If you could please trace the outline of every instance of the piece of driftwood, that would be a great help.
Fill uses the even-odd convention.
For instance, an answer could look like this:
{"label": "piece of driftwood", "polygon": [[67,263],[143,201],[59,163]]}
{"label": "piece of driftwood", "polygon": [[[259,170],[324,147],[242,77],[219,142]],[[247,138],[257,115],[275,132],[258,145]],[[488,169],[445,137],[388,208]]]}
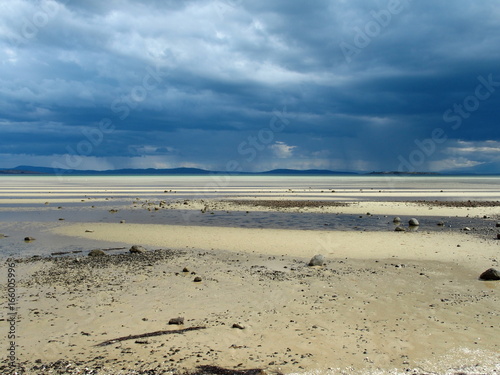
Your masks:
{"label": "piece of driftwood", "polygon": [[[186,374],[193,375],[260,375],[268,373],[261,369],[243,369],[239,370],[231,369],[226,369],[221,367],[208,365],[204,365],[202,366],[198,366],[194,372],[189,372]],[[280,372],[272,373],[277,375],[281,374]]]}
{"label": "piece of driftwood", "polygon": [[201,330],[207,328],[202,326],[192,327],[176,330],[165,330],[146,333],[142,334],[125,336],[105,341],[99,344],[94,346],[105,346],[113,344],[118,342],[135,339],[171,334],[182,334],[189,331]]}

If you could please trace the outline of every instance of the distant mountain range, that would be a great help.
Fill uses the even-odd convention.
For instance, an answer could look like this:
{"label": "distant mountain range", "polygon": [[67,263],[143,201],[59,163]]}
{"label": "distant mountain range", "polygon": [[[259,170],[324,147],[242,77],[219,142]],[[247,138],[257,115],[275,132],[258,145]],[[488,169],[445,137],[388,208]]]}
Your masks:
{"label": "distant mountain range", "polygon": [[[235,172],[213,171],[195,168],[186,168],[156,169],[152,168],[146,169],[123,169],[99,171],[95,170],[85,170],[57,169],[46,167],[24,166],[7,169],[0,169],[0,175],[70,175],[79,176],[102,175],[215,175],[219,174],[228,175],[264,175],[287,176],[322,176],[345,175],[374,175],[415,176],[426,176],[453,175],[472,176],[481,174],[465,173],[446,173],[424,172],[408,172],[388,171],[372,172],[368,173],[360,172],[339,171],[312,169],[307,170],[285,169],[277,169],[261,172]],[[492,176],[497,176],[500,174],[488,174]]]}
{"label": "distant mountain range", "polygon": [[358,173],[350,172],[342,172],[326,170],[320,170],[314,169],[308,170],[278,169],[261,172],[234,172],[212,171],[195,168],[186,168],[156,169],[152,168],[146,169],[124,169],[97,171],[98,170],[83,170],[57,169],[45,167],[25,166],[20,166],[10,169],[0,169],[0,174],[19,175],[76,175],[80,176],[95,175],[204,175],[223,174],[246,175],[355,175]]}

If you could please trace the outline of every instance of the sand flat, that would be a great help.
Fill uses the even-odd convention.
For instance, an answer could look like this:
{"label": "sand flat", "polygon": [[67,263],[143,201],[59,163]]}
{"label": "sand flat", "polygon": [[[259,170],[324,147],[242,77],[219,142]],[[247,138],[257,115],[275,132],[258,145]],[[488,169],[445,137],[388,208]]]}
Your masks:
{"label": "sand flat", "polygon": [[[491,264],[491,259],[497,257],[499,249],[498,244],[479,240],[465,234],[415,232],[417,233],[332,231],[292,230],[268,229],[158,225],[94,223],[82,223],[50,229],[55,234],[80,237],[95,240],[135,243],[155,248],[210,250],[217,250],[277,256],[281,255],[306,258],[320,253],[333,258],[368,259],[383,259],[387,258],[421,260],[445,261],[461,263],[465,267],[478,268]],[[91,229],[91,233],[84,232]]]}
{"label": "sand flat", "polygon": [[[244,178],[215,182],[209,178],[68,178],[58,182],[52,178],[5,179],[0,191],[0,215],[29,218],[26,222],[3,221],[1,233],[16,235],[0,239],[0,246],[22,241],[24,229],[41,236],[25,247],[33,254],[52,240],[71,248],[73,243],[88,245],[82,253],[65,257],[20,258],[16,262],[18,302],[18,356],[28,374],[80,374],[92,368],[100,374],[184,374],[206,366],[220,367],[229,374],[248,369],[262,369],[265,374],[496,374],[500,373],[500,346],[498,334],[500,282],[477,280],[480,273],[490,267],[499,267],[499,241],[495,240],[495,220],[500,219],[499,206],[451,207],[413,203],[423,197],[429,200],[495,200],[497,179],[383,179],[379,178],[255,179]],[[367,223],[368,212],[389,224],[377,231],[308,230],[228,227],[217,226],[217,214],[210,216],[210,211],[245,214],[246,210],[272,216],[278,212],[293,213],[294,220],[309,217],[301,214],[347,214],[364,216],[360,223]],[[489,218],[476,222],[484,231],[427,232],[425,226],[416,232],[393,232],[392,216],[429,217],[428,226],[449,217]],[[135,244],[146,247],[147,253],[136,255],[107,251],[103,258],[89,258],[88,249],[111,247],[114,243],[127,248]],[[172,209],[187,216],[177,225],[143,223],[157,211],[168,215]],[[315,205],[264,207],[258,203],[270,199],[282,201],[317,201],[349,203],[341,206]],[[98,344],[125,336],[200,327],[191,331],[116,342],[105,347]],[[215,221],[210,227],[190,224],[189,217],[203,214]],[[306,264],[315,253],[326,256],[326,265],[312,268]],[[181,316],[185,318],[183,326],[168,325],[169,319]],[[118,223],[133,212],[138,223]],[[7,324],[0,324],[0,336],[7,336]],[[35,221],[41,215],[52,218],[48,221]],[[249,204],[236,204],[231,200],[246,200]]]}

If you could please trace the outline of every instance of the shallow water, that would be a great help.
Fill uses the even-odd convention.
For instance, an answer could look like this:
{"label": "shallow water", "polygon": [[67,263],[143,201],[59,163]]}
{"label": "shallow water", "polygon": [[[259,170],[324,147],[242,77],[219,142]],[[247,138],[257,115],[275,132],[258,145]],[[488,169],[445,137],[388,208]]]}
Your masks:
{"label": "shallow water", "polygon": [[[140,208],[133,208],[134,198],[173,201],[185,199],[228,198],[234,199],[259,197],[296,199],[345,201],[376,200],[386,201],[426,199],[453,200],[500,200],[500,177],[443,177],[429,176],[407,177],[381,176],[304,176],[297,177],[229,176],[118,176],[66,177],[61,179],[51,176],[0,176],[0,232],[10,237],[0,239],[0,256],[21,255],[47,255],[53,252],[66,251],[86,251],[99,247],[119,247],[126,244],[113,242],[105,243],[51,235],[50,227],[79,222],[119,223],[121,219],[131,223],[287,229],[320,230],[394,231],[394,225],[390,217],[378,216],[287,212],[230,211],[216,211],[203,214],[197,210],[181,210],[163,209],[151,212]],[[419,217],[421,231],[458,231],[465,227],[483,227],[491,225],[486,219]],[[26,236],[38,238],[34,243],[23,243]],[[436,226],[441,220],[446,222],[446,226]],[[118,209],[117,213],[110,213],[109,209]],[[404,224],[410,217],[402,217]],[[29,223],[44,223],[38,226]]]}
{"label": "shallow water", "polygon": [[[55,252],[67,252],[78,251],[87,252],[91,249],[128,246],[126,243],[89,241],[83,238],[74,238],[52,235],[50,229],[54,227],[74,223],[117,223],[124,219],[127,223],[144,224],[183,225],[252,228],[315,230],[330,231],[334,230],[349,231],[394,231],[395,225],[390,217],[379,215],[365,215],[287,212],[235,211],[217,211],[202,213],[197,210],[179,210],[167,209],[151,212],[144,209],[120,209],[115,213],[110,213],[107,208],[66,208],[62,210],[50,210],[0,211],[0,231],[10,237],[0,239],[0,257],[15,256],[48,255]],[[419,217],[420,226],[412,230],[422,231],[460,231],[466,226],[479,228],[492,225],[491,220],[450,217]],[[27,236],[35,237],[36,241],[27,244],[23,239]],[[401,216],[403,225],[407,227],[410,217]],[[438,221],[445,221],[445,226],[437,226]],[[64,217],[64,221],[58,220]]]}

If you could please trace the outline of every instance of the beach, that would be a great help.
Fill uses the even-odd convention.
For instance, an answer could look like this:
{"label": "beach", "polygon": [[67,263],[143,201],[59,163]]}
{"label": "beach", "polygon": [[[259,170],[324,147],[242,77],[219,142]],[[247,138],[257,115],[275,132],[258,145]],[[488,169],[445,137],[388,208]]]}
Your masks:
{"label": "beach", "polygon": [[[488,268],[499,268],[500,196],[497,178],[306,177],[300,178],[210,176],[206,177],[65,177],[5,177],[0,192],[0,249],[4,269],[14,269],[16,301],[15,309],[15,369],[22,374],[500,374],[500,346],[498,335],[500,281],[479,280],[479,275]],[[2,313],[1,338],[9,337],[7,307]],[[8,359],[3,359],[1,373],[14,373]],[[324,256],[323,265],[308,265],[314,255]],[[411,217],[419,220],[419,227],[409,227]],[[8,296],[3,294],[1,306],[8,306]],[[8,280],[5,275],[0,283],[6,291]],[[96,248],[105,255],[88,256]]]}

